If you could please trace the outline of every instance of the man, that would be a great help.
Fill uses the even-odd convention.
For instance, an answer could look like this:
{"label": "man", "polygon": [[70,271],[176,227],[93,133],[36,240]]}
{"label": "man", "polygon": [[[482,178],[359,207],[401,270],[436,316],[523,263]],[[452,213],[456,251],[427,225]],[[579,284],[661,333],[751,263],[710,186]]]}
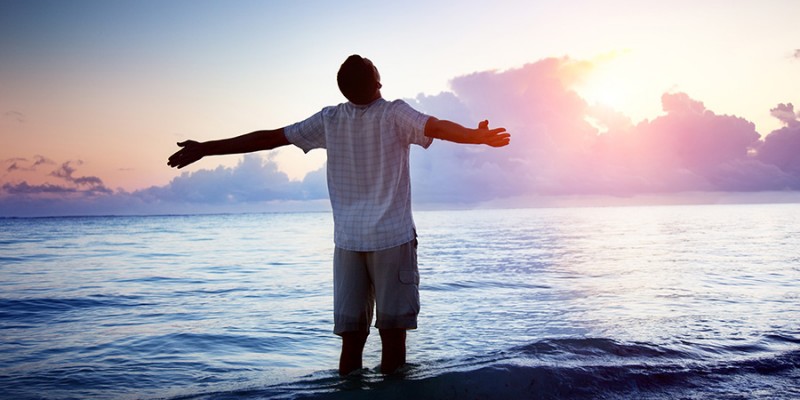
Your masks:
{"label": "man", "polygon": [[334,333],[342,337],[339,373],[345,375],[362,367],[362,354],[373,315],[373,306],[377,308],[376,323],[382,342],[381,373],[390,373],[406,363],[406,329],[416,329],[419,305],[416,233],[411,211],[409,168],[409,148],[412,143],[426,148],[436,139],[467,144],[482,144],[499,147],[509,144],[510,136],[504,128],[488,129],[488,121],[481,122],[477,129],[468,129],[456,123],[421,114],[400,99],[389,103],[381,97],[380,74],[370,60],[353,54],[342,65],[337,76],[338,86],[348,102],[325,108],[304,121],[280,129],[258,131],[232,138],[201,143],[190,140],[177,144],[183,148],[169,158],[168,166],[181,168],[206,156],[255,152],[292,144],[307,152],[315,148],[325,148],[327,152],[327,179],[334,220]]}

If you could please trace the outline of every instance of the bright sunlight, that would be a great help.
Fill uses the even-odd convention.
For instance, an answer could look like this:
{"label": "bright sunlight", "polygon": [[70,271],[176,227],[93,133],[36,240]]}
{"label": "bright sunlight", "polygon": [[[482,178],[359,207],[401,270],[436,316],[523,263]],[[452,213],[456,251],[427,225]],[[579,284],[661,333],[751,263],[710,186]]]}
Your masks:
{"label": "bright sunlight", "polygon": [[[664,89],[664,85],[645,61],[629,51],[615,52],[597,57],[592,61],[593,67],[583,82],[577,85],[575,89],[581,97],[585,99],[591,107],[596,105],[610,108],[628,116],[635,122],[657,115],[660,111],[660,97],[657,93]],[[653,92],[654,85],[659,88]]]}

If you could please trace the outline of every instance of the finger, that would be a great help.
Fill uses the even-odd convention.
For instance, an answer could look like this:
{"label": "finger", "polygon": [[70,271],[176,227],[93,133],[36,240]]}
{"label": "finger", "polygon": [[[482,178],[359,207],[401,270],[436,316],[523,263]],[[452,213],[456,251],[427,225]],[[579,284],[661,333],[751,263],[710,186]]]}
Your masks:
{"label": "finger", "polygon": [[489,143],[489,146],[496,147],[501,147],[508,146],[510,142],[508,140],[504,140],[502,141]]}
{"label": "finger", "polygon": [[509,144],[510,142],[510,135],[506,134],[504,135],[499,135],[494,137],[489,140],[487,144],[494,147],[501,147]]}
{"label": "finger", "polygon": [[183,150],[177,152],[168,158],[168,164],[171,166],[175,166],[180,164],[184,162],[183,160],[185,159],[185,155]]}
{"label": "finger", "polygon": [[496,135],[489,138],[487,139],[490,141],[496,142],[499,141],[506,141],[510,140],[510,135],[508,134],[504,134],[502,135]]}
{"label": "finger", "polygon": [[481,129],[488,129],[488,120],[484,120],[480,122],[479,123],[478,128]]}
{"label": "finger", "polygon": [[490,130],[491,133],[493,134],[497,134],[501,133],[506,132],[506,129],[502,127],[498,128],[495,128]]}
{"label": "finger", "polygon": [[170,163],[171,168],[172,167],[174,167],[179,169],[184,167],[189,164],[184,161],[179,161],[175,160]]}

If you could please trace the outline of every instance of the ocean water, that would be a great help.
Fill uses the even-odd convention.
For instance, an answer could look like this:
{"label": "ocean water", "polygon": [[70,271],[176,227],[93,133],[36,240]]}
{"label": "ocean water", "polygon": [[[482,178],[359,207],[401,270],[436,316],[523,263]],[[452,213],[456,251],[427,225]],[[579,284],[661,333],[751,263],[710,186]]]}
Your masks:
{"label": "ocean water", "polygon": [[435,399],[596,399],[800,399],[800,204],[447,211],[417,212],[422,306],[418,329],[408,335],[408,365],[399,375],[379,375],[379,339],[374,327],[365,351],[365,370],[343,379],[336,374],[340,341],[332,332],[332,222],[329,213],[0,219],[0,398],[17,399],[263,399],[338,398]]}

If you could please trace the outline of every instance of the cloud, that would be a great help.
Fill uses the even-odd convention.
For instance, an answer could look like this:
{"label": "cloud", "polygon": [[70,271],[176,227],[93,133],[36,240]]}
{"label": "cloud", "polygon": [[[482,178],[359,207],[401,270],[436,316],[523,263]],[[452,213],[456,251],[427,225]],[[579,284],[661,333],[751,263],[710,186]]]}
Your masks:
{"label": "cloud", "polygon": [[794,58],[800,59],[800,49],[795,49],[794,54],[793,53]]}
{"label": "cloud", "polygon": [[36,171],[39,166],[56,164],[51,160],[39,155],[35,155],[32,161],[22,157],[14,157],[0,161],[0,164],[4,165],[5,170],[10,173],[16,171]]}
{"label": "cloud", "polygon": [[37,155],[35,156],[34,157],[34,162],[32,166],[34,169],[39,166],[42,165],[51,165],[55,164],[55,162],[43,156]]}
{"label": "cloud", "polygon": [[324,181],[319,179],[319,172],[309,174],[303,182],[291,181],[286,174],[278,170],[277,165],[269,155],[265,158],[257,154],[249,154],[244,156],[238,165],[232,168],[220,166],[212,170],[200,170],[182,175],[173,179],[169,184],[159,187],[153,187],[133,193],[135,196],[160,201],[212,204],[227,204],[274,201],[279,200],[290,201],[319,199],[328,196]]}
{"label": "cloud", "polygon": [[793,177],[791,188],[796,189],[800,189],[800,123],[798,123],[797,118],[791,119],[790,114],[793,110],[792,104],[780,104],[772,110],[774,116],[775,116],[787,125],[768,134],[757,151],[757,158],[763,162],[777,167],[782,171]]}
{"label": "cloud", "polygon": [[[451,90],[433,95],[421,94],[407,102],[424,113],[475,127],[480,120],[489,119],[491,126],[505,126],[512,134],[511,146],[498,149],[481,146],[467,146],[437,141],[427,150],[412,145],[411,167],[413,200],[417,203],[449,205],[501,204],[504,200],[556,195],[621,196],[642,196],[684,192],[742,192],[800,190],[800,117],[791,103],[782,103],[769,111],[786,126],[761,138],[753,123],[737,116],[717,113],[686,92],[660,93],[663,114],[635,125],[624,114],[611,108],[588,104],[573,88],[591,71],[592,63],[565,57],[550,58],[505,71],[484,71],[457,77],[450,82]],[[280,171],[269,153],[245,155],[236,167],[221,167],[185,172],[165,185],[129,192],[109,190],[99,177],[79,175],[80,161],[58,163],[41,156],[3,160],[8,176],[26,168],[43,170],[50,165],[58,165],[47,176],[57,181],[35,185],[25,182],[5,183],[0,189],[0,207],[53,207],[59,195],[73,203],[62,212],[78,213],[91,203],[90,212],[137,213],[256,210],[269,210],[289,204],[328,204],[325,168],[309,173],[302,181],[293,181]]]}
{"label": "cloud", "polygon": [[665,112],[677,114],[693,114],[700,115],[704,113],[706,109],[703,103],[692,99],[686,93],[666,93],[662,95],[662,107]]}
{"label": "cloud", "polygon": [[448,106],[450,110],[462,110],[462,114],[454,120],[473,127],[482,119],[489,119],[490,125],[506,127],[512,134],[512,145],[501,149],[461,146],[437,142],[425,153],[414,157],[412,164],[417,171],[414,178],[421,189],[415,191],[415,196],[443,201],[473,202],[529,193],[559,194],[576,188],[563,186],[563,180],[575,178],[569,160],[578,160],[577,154],[585,152],[598,130],[586,120],[589,105],[570,87],[582,79],[581,75],[589,70],[587,63],[564,58],[549,58],[517,69],[481,72],[455,78],[451,83],[453,93],[430,97],[417,97],[413,104],[424,112],[436,115],[441,106],[438,97],[447,96],[449,102],[459,104]]}
{"label": "cloud", "polygon": [[701,102],[693,100],[683,93],[662,95],[663,110],[668,113],[651,121],[647,121],[636,127],[635,134],[644,144],[646,152],[669,163],[658,165],[663,168],[686,168],[701,174],[726,163],[746,158],[749,150],[757,147],[760,136],[755,130],[754,124],[739,117],[716,114],[705,108]]}
{"label": "cloud", "polygon": [[599,103],[590,106],[587,110],[586,115],[590,123],[604,129],[606,131],[614,131],[627,130],[633,126],[631,118],[619,111],[612,108],[612,107]]}
{"label": "cloud", "polygon": [[65,162],[57,169],[51,172],[49,175],[63,180],[77,187],[80,192],[96,194],[96,193],[100,193],[110,194],[114,192],[105,186],[100,178],[93,176],[85,176],[77,177],[73,176],[75,169],[72,164],[82,165],[83,161],[79,160],[77,161],[69,161]]}
{"label": "cloud", "polygon": [[79,191],[75,188],[68,188],[63,186],[50,184],[32,185],[26,182],[22,182],[17,184],[5,183],[2,187],[5,192],[14,195],[21,195],[25,196],[29,195],[50,194],[63,194],[67,193],[71,194]]}
{"label": "cloud", "polygon": [[27,170],[26,164],[28,159],[17,157],[9,159],[3,160],[4,167],[7,172],[12,172],[20,170]]}
{"label": "cloud", "polygon": [[778,119],[788,127],[792,127],[797,126],[800,122],[800,112],[795,113],[794,108],[792,103],[787,103],[785,104],[781,103],[774,108],[770,110],[771,115]]}
{"label": "cloud", "polygon": [[48,183],[40,184],[30,184],[24,181],[17,183],[6,183],[2,185],[2,189],[5,194],[18,198],[22,198],[33,201],[44,198],[51,199],[56,199],[69,197],[84,198],[100,195],[110,195],[114,192],[103,186],[93,186],[86,188]]}
{"label": "cloud", "polygon": [[[113,190],[106,187],[100,178],[93,176],[76,176],[76,166],[83,165],[82,161],[68,161],[63,163],[57,168],[46,174],[40,174],[41,179],[55,178],[55,182],[46,182],[34,184],[26,181],[6,182],[0,186],[0,198],[6,201],[10,201],[16,204],[35,204],[37,200],[45,200],[49,202],[70,199],[86,199],[92,197],[113,195]],[[36,172],[45,166],[56,164],[53,160],[37,154],[32,160],[26,158],[18,157],[3,160],[3,164],[7,165],[6,169],[7,175],[13,177],[19,172]]]}
{"label": "cloud", "polygon": [[[512,145],[503,149],[478,149],[436,143],[428,152],[416,154],[411,164],[415,169],[415,194],[426,200],[465,202],[524,195],[611,195],[622,196],[690,191],[745,191],[794,189],[799,176],[789,165],[800,157],[797,147],[778,156],[767,144],[766,155],[755,156],[764,143],[752,123],[738,116],[717,114],[686,93],[665,93],[661,97],[664,114],[635,126],[621,113],[588,105],[572,88],[586,69],[585,63],[565,58],[552,58],[503,72],[491,71],[477,73],[454,79],[451,86],[454,92],[435,96],[419,96],[412,101],[415,106],[434,115],[441,110],[460,110],[456,120],[470,125],[484,117],[512,131]],[[798,120],[788,104],[777,107],[783,122],[793,125]],[[779,135],[766,141],[783,141]]]}
{"label": "cloud", "polygon": [[[7,183],[0,186],[0,216],[17,215],[141,214],[185,213],[198,212],[219,212],[274,209],[281,210],[317,210],[326,209],[327,201],[326,173],[324,167],[310,173],[301,181],[291,181],[286,174],[278,170],[277,165],[269,155],[263,157],[259,154],[248,154],[233,168],[222,167],[185,172],[166,185],[150,187],[132,192],[109,190],[100,178],[92,176],[80,176],[77,170],[84,164],[81,160],[64,162],[45,176],[55,179],[58,183],[31,184],[27,182]],[[48,158],[38,156],[35,161],[19,158],[28,165],[48,163]]]}

